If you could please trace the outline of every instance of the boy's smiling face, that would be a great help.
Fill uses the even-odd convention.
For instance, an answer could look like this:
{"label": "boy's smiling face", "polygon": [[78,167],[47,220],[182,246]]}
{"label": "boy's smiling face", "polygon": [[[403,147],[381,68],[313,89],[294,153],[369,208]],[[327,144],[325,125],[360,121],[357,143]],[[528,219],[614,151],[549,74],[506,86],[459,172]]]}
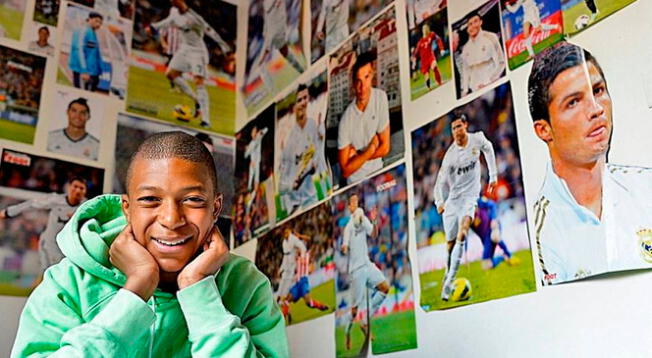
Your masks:
{"label": "boy's smiling face", "polygon": [[132,228],[135,239],[148,250],[157,262],[162,273],[173,273],[181,271],[192,259],[205,242],[221,210],[222,196],[214,192],[213,184],[204,164],[173,157],[161,159],[146,159],[138,157],[133,159],[131,176],[127,186],[127,194],[123,196],[123,211]]}

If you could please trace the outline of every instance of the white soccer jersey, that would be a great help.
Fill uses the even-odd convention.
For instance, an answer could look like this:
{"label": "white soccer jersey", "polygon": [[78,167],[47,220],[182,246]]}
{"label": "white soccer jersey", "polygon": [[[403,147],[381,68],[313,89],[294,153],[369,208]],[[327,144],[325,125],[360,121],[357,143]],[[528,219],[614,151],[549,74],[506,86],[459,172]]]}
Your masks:
{"label": "white soccer jersey", "polygon": [[64,257],[55,240],[56,236],[61,230],[80,205],[69,205],[66,194],[59,194],[53,193],[42,198],[26,201],[6,208],[6,213],[7,217],[15,217],[27,210],[49,210],[48,221],[45,230],[40,234],[39,245],[40,249],[41,265],[44,269],[58,262]]}
{"label": "white soccer jersey", "polygon": [[57,153],[94,160],[98,160],[99,149],[100,141],[89,133],[76,140],[71,139],[67,134],[64,129],[60,129],[49,132],[48,139],[47,150],[54,153]]}
{"label": "white soccer jersey", "polygon": [[284,0],[263,0],[264,18],[264,23],[263,25],[264,29],[263,33],[265,45],[264,44],[263,49],[268,49],[270,45],[272,45],[279,48],[287,42],[287,38],[289,35],[289,31],[287,31],[287,24],[288,20],[287,17],[286,4]]}
{"label": "white soccer jersey", "polygon": [[260,165],[262,142],[263,138],[269,129],[266,127],[261,130],[257,132],[256,138],[252,139],[248,145],[245,152],[245,157],[248,157],[250,161],[250,167],[255,168],[257,171]]}
{"label": "white soccer jersey", "polygon": [[165,19],[150,25],[159,31],[169,27],[174,27],[180,30],[180,37],[179,52],[200,52],[208,57],[207,49],[203,39],[204,35],[211,37],[219,45],[223,52],[229,51],[230,47],[212,27],[198,14],[194,10],[190,9],[183,13],[172,9]]}
{"label": "white soccer jersey", "polygon": [[539,267],[544,285],[573,280],[610,271],[627,270],[652,267],[652,188],[652,169],[607,164],[603,176],[602,214],[600,219],[591,211],[577,203],[563,179],[555,174],[551,164],[548,164],[547,174],[534,209],[535,220],[534,233],[539,255]]}
{"label": "white soccer jersey", "polygon": [[[364,111],[359,111],[354,98],[350,103],[341,118],[338,130],[338,149],[342,149],[352,145],[357,152],[365,150],[375,135],[380,133],[389,126],[389,112],[387,94],[382,89],[372,88],[369,101]],[[361,180],[370,174],[382,168],[383,166],[382,158],[377,158],[365,162],[358,170],[351,174],[347,181],[349,184]]]}
{"label": "white soccer jersey", "polygon": [[307,251],[305,243],[295,235],[291,232],[289,235],[288,239],[284,239],[282,242],[283,257],[281,265],[282,275],[283,278],[294,278],[297,265],[297,252],[298,250],[300,255],[304,255]]}
{"label": "white soccer jersey", "polygon": [[343,245],[348,247],[349,262],[348,265],[348,272],[350,273],[361,267],[370,263],[367,241],[367,236],[371,235],[373,231],[373,225],[367,217],[362,213],[360,224],[355,224],[354,215],[351,215],[349,220],[344,229],[343,234]]}
{"label": "white soccer jersey", "polygon": [[481,29],[477,36],[468,40],[464,46],[462,52],[462,61],[463,67],[461,71],[461,92],[477,91],[481,88],[486,86],[499,79],[505,70],[505,63],[504,54],[498,36],[494,33],[482,30]]}
{"label": "white soccer jersey", "polygon": [[[313,175],[305,175],[307,171],[311,168],[317,169],[319,161],[317,157],[318,152],[316,147],[321,141],[320,134],[317,126],[311,118],[307,118],[306,123],[302,129],[294,120],[293,126],[287,137],[284,148],[282,150],[281,189],[285,191],[292,191],[292,204],[299,205],[308,205],[317,200],[316,190],[311,179]],[[294,182],[302,176],[303,177],[297,190],[292,189]],[[310,151],[312,151],[312,157],[308,162],[304,156]]]}
{"label": "white soccer jersey", "polygon": [[318,18],[317,27],[318,32],[324,32],[325,36],[325,48],[326,52],[333,50],[349,36],[349,31],[348,24],[350,0],[323,0],[322,7]]}
{"label": "white soccer jersey", "polygon": [[[497,171],[495,154],[492,144],[481,131],[480,132],[468,133],[468,141],[465,147],[461,147],[453,142],[446,152],[439,171],[434,189],[434,193],[435,203],[438,207],[444,204],[444,208],[448,206],[449,201],[466,200],[476,201],[479,197],[482,185],[481,180],[481,171],[480,152],[484,155],[488,167],[489,175],[489,182],[495,182],[497,179]],[[443,191],[448,188],[448,195]]]}
{"label": "white soccer jersey", "polygon": [[48,43],[44,46],[40,46],[37,41],[33,41],[29,43],[28,48],[29,51],[49,56],[53,56],[54,54],[54,47]]}
{"label": "white soccer jersey", "polygon": [[541,22],[540,17],[540,12],[537,4],[535,0],[520,0],[513,5],[507,4],[507,8],[510,12],[515,13],[522,5],[524,13],[523,22],[527,22],[536,27],[540,26]]}

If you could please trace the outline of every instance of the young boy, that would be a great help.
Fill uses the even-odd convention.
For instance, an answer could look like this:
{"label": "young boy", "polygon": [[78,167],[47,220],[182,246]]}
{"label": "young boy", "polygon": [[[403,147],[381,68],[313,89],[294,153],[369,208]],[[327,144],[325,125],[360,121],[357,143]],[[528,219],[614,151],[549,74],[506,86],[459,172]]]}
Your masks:
{"label": "young boy", "polygon": [[12,357],[53,354],[68,357],[214,357],[289,356],[283,316],[274,303],[269,282],[248,260],[230,254],[219,232],[214,227],[222,205],[222,197],[217,190],[216,173],[212,157],[200,140],[180,132],[157,133],[144,141],[132,158],[127,174],[127,195],[101,195],[83,204],[56,238],[66,259],[47,270],[43,281],[29,297],[21,317]]}

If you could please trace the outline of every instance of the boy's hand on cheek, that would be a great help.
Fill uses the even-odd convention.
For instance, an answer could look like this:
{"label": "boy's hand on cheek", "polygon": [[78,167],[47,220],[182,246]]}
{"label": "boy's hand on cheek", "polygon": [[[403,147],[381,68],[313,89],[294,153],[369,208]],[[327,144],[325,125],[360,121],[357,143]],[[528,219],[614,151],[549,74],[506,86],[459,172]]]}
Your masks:
{"label": "boy's hand on cheek", "polygon": [[135,238],[129,223],[125,228],[116,238],[113,242],[110,248],[109,253],[110,262],[117,268],[126,275],[127,279],[124,288],[133,292],[146,301],[151,297],[159,282],[159,267],[153,256]]}
{"label": "boy's hand on cheek", "polygon": [[177,281],[180,290],[216,273],[229,258],[229,251],[228,247],[225,243],[221,234],[218,229],[214,227],[209,234],[203,247],[204,251],[193,260],[185,266],[178,276]]}

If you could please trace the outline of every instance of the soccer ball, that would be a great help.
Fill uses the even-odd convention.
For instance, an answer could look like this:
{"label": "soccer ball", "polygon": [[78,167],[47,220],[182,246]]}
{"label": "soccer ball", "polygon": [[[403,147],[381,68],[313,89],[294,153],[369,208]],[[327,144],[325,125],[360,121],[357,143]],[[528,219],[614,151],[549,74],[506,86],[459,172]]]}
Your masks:
{"label": "soccer ball", "polygon": [[591,20],[589,16],[585,14],[584,14],[577,17],[574,23],[574,29],[579,30],[583,29],[588,26]]}
{"label": "soccer ball", "polygon": [[450,296],[452,301],[463,301],[467,300],[471,297],[472,289],[471,284],[469,280],[465,278],[459,278],[453,281],[451,296]]}
{"label": "soccer ball", "polygon": [[172,113],[173,117],[178,120],[184,122],[188,122],[192,119],[193,115],[191,108],[187,105],[178,104],[176,105],[175,105]]}

